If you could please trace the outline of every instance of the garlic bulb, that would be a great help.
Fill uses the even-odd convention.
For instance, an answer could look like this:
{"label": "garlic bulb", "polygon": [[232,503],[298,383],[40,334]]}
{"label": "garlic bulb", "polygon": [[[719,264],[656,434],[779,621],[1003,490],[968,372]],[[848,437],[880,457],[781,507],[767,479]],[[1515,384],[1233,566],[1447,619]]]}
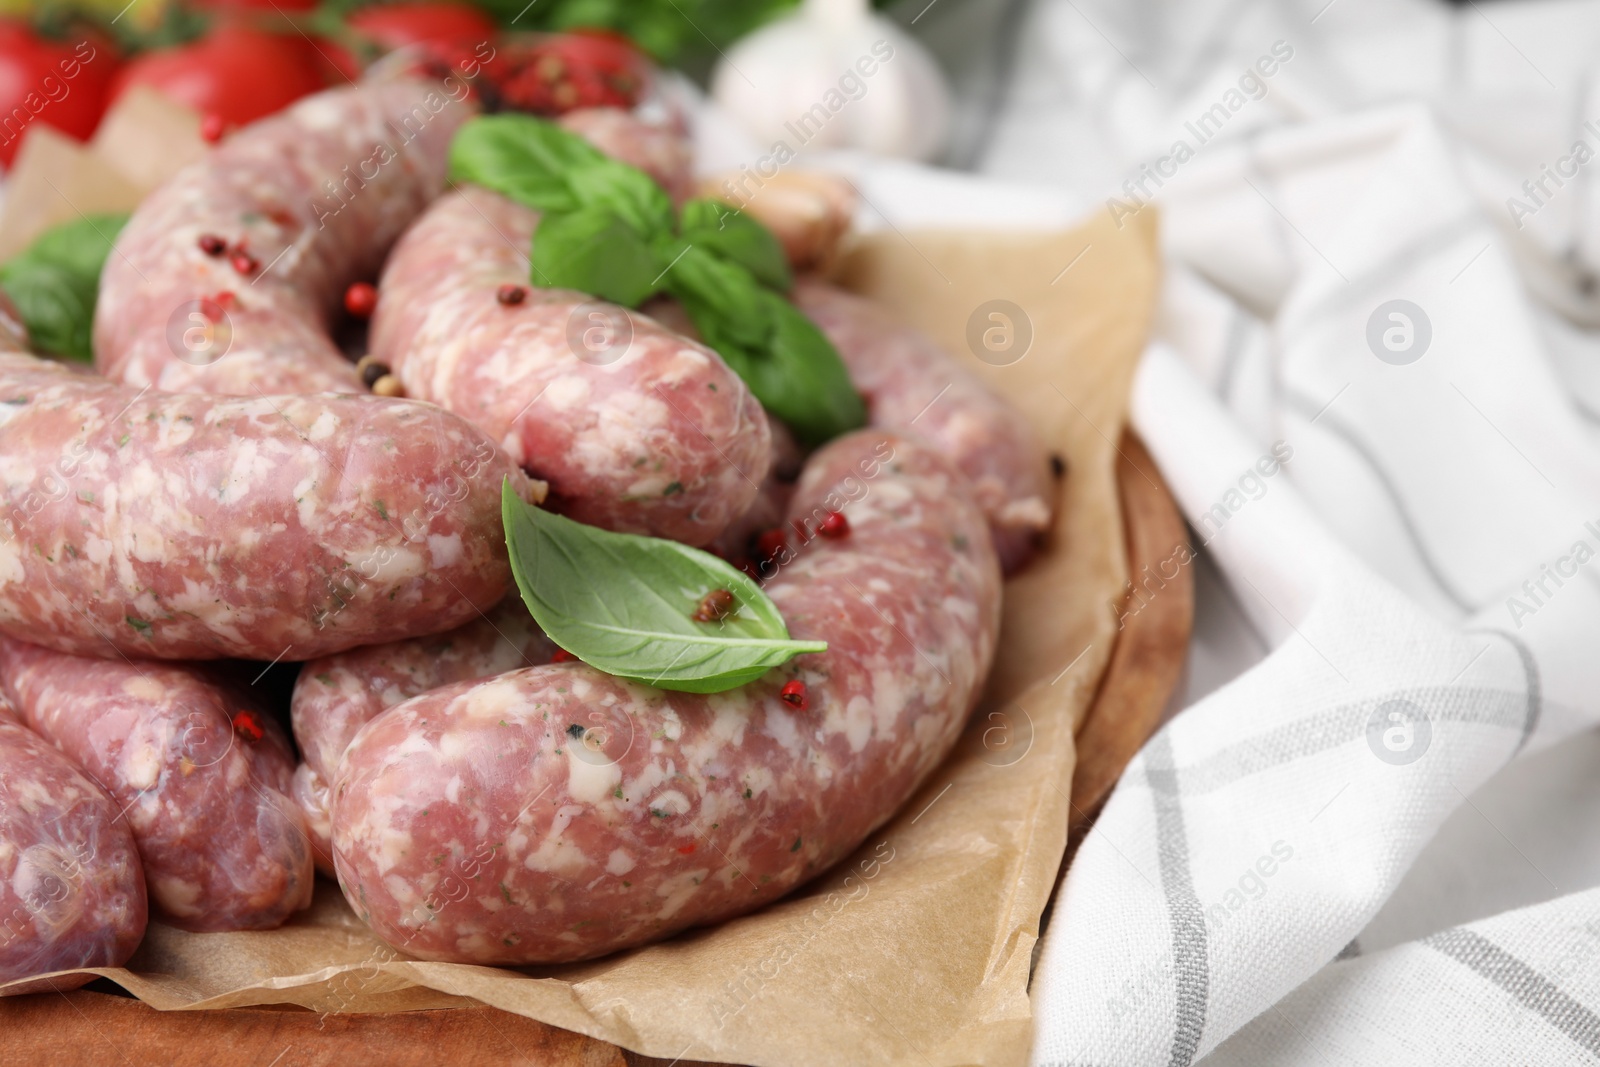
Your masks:
{"label": "garlic bulb", "polygon": [[786,157],[817,148],[857,148],[889,156],[929,160],[943,149],[949,122],[949,95],[944,78],[924,48],[887,19],[872,13],[865,0],[806,0],[798,11],[762,28],[737,43],[717,66],[712,85],[713,99],[764,147]]}

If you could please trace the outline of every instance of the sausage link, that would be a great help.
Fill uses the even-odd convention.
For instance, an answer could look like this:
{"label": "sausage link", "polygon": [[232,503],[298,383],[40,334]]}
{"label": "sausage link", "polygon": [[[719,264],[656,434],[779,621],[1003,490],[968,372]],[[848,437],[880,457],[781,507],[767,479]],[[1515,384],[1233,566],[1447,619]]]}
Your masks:
{"label": "sausage link", "polygon": [[[328,328],[346,285],[374,274],[402,231],[443,188],[449,140],[472,111],[435,84],[405,80],[323,91],[241,131],[144,199],[122,232],[102,276],[94,333],[97,367],[113,380],[171,391],[242,395],[365,390],[360,378],[329,336]],[[225,318],[195,302],[207,299]]]}
{"label": "sausage link", "polygon": [[709,349],[639,315],[567,290],[529,288],[528,254],[538,213],[484,188],[464,187],[437,200],[400,240],[384,268],[371,333],[371,352],[397,375],[410,397],[435,402],[480,426],[533,475],[550,483],[550,506],[588,524],[702,545],[709,543],[753,501],[771,446],[764,412],[742,381]]}
{"label": "sausage link", "polygon": [[1053,492],[1047,455],[1023,417],[922,333],[898,324],[865,299],[820,281],[801,281],[792,293],[796,303],[838,349],[857,388],[869,399],[870,425],[895,432],[914,434],[938,448],[966,474],[987,517],[1004,572],[1013,573],[1031,557],[1038,539],[1050,526]]}
{"label": "sausage link", "polygon": [[102,784],[125,813],[143,864],[151,903],[172,924],[191,931],[272,929],[310,902],[313,875],[311,853],[302,818],[289,794],[294,765],[291,749],[276,720],[239,688],[196,667],[74,657],[0,637],[0,678],[29,725]]}
{"label": "sausage link", "polygon": [[481,433],[459,418],[430,405],[366,396],[219,397],[161,394],[113,384],[20,354],[0,352],[0,632],[71,653],[179,659],[305,659],[352,647],[453,628],[501,600],[510,583],[498,502],[503,476],[528,494],[526,478]]}
{"label": "sausage link", "polygon": [[[334,792],[334,860],[350,905],[390,944],[422,959],[517,965],[587,959],[743,913],[784,894],[834,864],[889,818],[950,751],[988,673],[998,636],[1001,576],[983,518],[962,475],[928,446],[866,430],[837,440],[815,454],[797,490],[791,521],[829,510],[845,511],[851,532],[797,546],[767,587],[796,638],[828,640],[827,652],[804,656],[735,691],[708,696],[662,691],[623,681],[576,663],[535,667],[435,690],[390,709],[365,727],[345,754]],[[798,707],[780,695],[791,680],[807,687]]]}
{"label": "sausage link", "polygon": [[[0,985],[60,970],[121,966],[139,945],[147,923],[147,902],[143,873],[132,837],[114,802],[70,760],[16,720],[14,707],[0,694]],[[82,986],[92,975],[27,982],[0,992],[0,997],[38,991],[63,991]]]}
{"label": "sausage link", "polygon": [[297,679],[291,704],[292,728],[304,761],[296,773],[294,796],[307,818],[319,869],[332,876],[327,786],[336,776],[341,756],[360,728],[387,708],[435,688],[460,681],[490,677],[516,668],[549,663],[558,649],[534,621],[519,596],[511,596],[482,617],[444,634],[367,646],[306,663]]}

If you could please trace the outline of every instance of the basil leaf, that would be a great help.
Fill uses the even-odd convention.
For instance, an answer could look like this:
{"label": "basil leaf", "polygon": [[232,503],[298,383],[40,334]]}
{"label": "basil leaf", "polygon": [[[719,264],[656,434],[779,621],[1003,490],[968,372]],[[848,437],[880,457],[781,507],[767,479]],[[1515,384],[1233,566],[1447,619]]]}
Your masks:
{"label": "basil leaf", "polygon": [[0,267],[0,285],[16,305],[29,334],[31,345],[39,351],[84,361],[92,360],[92,325],[101,271],[114,241],[129,217],[125,214],[84,216],[49,229],[23,252]]}
{"label": "basil leaf", "polygon": [[686,242],[709,249],[722,258],[745,267],[761,284],[785,292],[792,286],[792,278],[782,246],[768,229],[759,222],[719,201],[707,199],[691,199],[683,205],[679,232]]}
{"label": "basil leaf", "polygon": [[540,211],[569,211],[579,205],[567,178],[573,170],[607,162],[605,157],[585,141],[552,124],[527,115],[501,114],[474,118],[462,126],[452,141],[449,154],[449,175],[452,180],[476,183]]}
{"label": "basil leaf", "polygon": [[463,126],[451,143],[449,165],[451,179],[479,184],[542,212],[571,211],[587,207],[604,207],[623,218],[641,237],[672,229],[673,207],[667,194],[644,172],[603,155],[581,137],[550,122],[526,115],[508,113],[474,118]]}
{"label": "basil leaf", "polygon": [[714,324],[716,334],[726,343],[754,350],[764,350],[770,341],[774,327],[764,314],[763,291],[748,272],[704,249],[675,239],[657,253],[663,263],[670,264],[662,278],[662,287],[682,302],[698,326],[702,318]]}
{"label": "basil leaf", "polygon": [[661,272],[654,251],[630,226],[614,213],[600,208],[586,208],[569,212],[548,212],[542,217],[535,232],[531,251],[532,274],[541,286],[579,290],[625,306],[636,306],[655,291],[655,282]]}
{"label": "basil leaf", "polygon": [[[607,209],[622,217],[639,234],[647,238],[672,231],[674,218],[672,202],[663,189],[643,171],[603,156],[599,161],[569,171],[567,180],[573,196],[582,206]],[[561,131],[563,135],[576,138],[573,134]]]}
{"label": "basil leaf", "polygon": [[[589,665],[616,676],[660,688],[699,693],[721,692],[751,682],[797,654],[826,651],[826,642],[792,640],[775,605],[753,580],[713,555],[673,541],[604,531],[524,503],[505,481],[502,493],[503,523],[514,576],[529,611],[551,639]],[[734,594],[735,612],[718,622],[704,623],[693,620],[702,598],[719,588]]]}
{"label": "basil leaf", "polygon": [[[866,424],[866,409],[835,349],[818,328],[782,296],[768,289],[754,288],[747,307],[730,309],[726,291],[702,288],[696,266],[675,279],[678,267],[669,272],[665,287],[679,299],[706,344],[717,352],[771,414],[784,421],[803,443],[813,446]],[[678,265],[691,261],[691,255],[685,255]],[[752,333],[759,328],[760,336],[752,340]]]}
{"label": "basil leaf", "polygon": [[630,307],[663,289],[680,299],[706,343],[721,355],[771,413],[786,421],[806,444],[816,444],[865,424],[866,412],[836,351],[823,335],[774,290],[787,290],[792,279],[780,244],[758,221],[707,199],[690,200],[677,220],[669,197],[642,171],[604,156],[576,135],[532,116],[503,114],[472,119],[458,132],[451,148],[451,176],[481,184],[543,212],[530,256],[536,285],[575,289]]}

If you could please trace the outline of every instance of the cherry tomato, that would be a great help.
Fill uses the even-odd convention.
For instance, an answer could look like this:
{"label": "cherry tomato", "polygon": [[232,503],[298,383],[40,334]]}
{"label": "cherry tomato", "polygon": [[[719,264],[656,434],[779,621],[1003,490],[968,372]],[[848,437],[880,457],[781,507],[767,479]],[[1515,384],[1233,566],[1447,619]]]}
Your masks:
{"label": "cherry tomato", "polygon": [[506,72],[498,83],[503,107],[553,116],[576,108],[604,106],[630,108],[637,102],[644,89],[649,71],[647,59],[624,38],[604,31],[580,31],[506,43],[505,51]]}
{"label": "cherry tomato", "polygon": [[356,32],[388,51],[432,41],[452,41],[474,43],[490,40],[496,33],[496,26],[490,18],[475,7],[446,0],[406,0],[396,3],[382,3],[360,8],[347,17],[346,22]]}
{"label": "cherry tomato", "polygon": [[179,47],[144,53],[121,69],[112,88],[113,101],[133,85],[146,85],[207,115],[215,115],[228,127],[241,126],[278,110],[302,96],[325,88],[325,79],[308,54],[303,41],[238,24],[221,23],[197,41]]}
{"label": "cherry tomato", "polygon": [[24,22],[0,19],[0,166],[9,168],[22,141],[25,129],[36,120],[82,141],[94,131],[107,103],[107,91],[119,60],[109,41],[98,35],[75,34],[62,42],[43,38]]}

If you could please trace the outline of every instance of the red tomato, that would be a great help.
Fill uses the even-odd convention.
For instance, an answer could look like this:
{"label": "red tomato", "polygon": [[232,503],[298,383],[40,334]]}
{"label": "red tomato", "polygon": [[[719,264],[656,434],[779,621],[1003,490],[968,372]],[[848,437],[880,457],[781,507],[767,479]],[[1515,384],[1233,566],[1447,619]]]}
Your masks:
{"label": "red tomato", "polygon": [[496,33],[495,23],[477,8],[444,0],[406,0],[398,3],[381,3],[358,9],[346,18],[347,25],[382,48],[390,50],[431,41],[456,41],[470,43],[489,41]]}
{"label": "red tomato", "polygon": [[103,37],[79,34],[63,42],[41,38],[27,24],[13,20],[0,20],[0,166],[9,168],[20,145],[24,130],[36,119],[78,139],[86,139],[94,130],[107,104],[107,89],[119,61],[112,47]]}
{"label": "red tomato", "polygon": [[578,108],[605,106],[631,109],[642,94],[649,72],[648,60],[623,37],[602,31],[579,31],[571,33],[537,37],[508,43],[504,50],[508,71],[498,85],[504,107],[550,116]]}
{"label": "red tomato", "polygon": [[302,96],[324,88],[325,81],[301,40],[244,26],[223,23],[197,41],[183,46],[145,53],[126,65],[119,73],[111,92],[113,101],[132,85],[146,85],[207,115],[217,115],[227,126],[240,126],[278,110]]}

